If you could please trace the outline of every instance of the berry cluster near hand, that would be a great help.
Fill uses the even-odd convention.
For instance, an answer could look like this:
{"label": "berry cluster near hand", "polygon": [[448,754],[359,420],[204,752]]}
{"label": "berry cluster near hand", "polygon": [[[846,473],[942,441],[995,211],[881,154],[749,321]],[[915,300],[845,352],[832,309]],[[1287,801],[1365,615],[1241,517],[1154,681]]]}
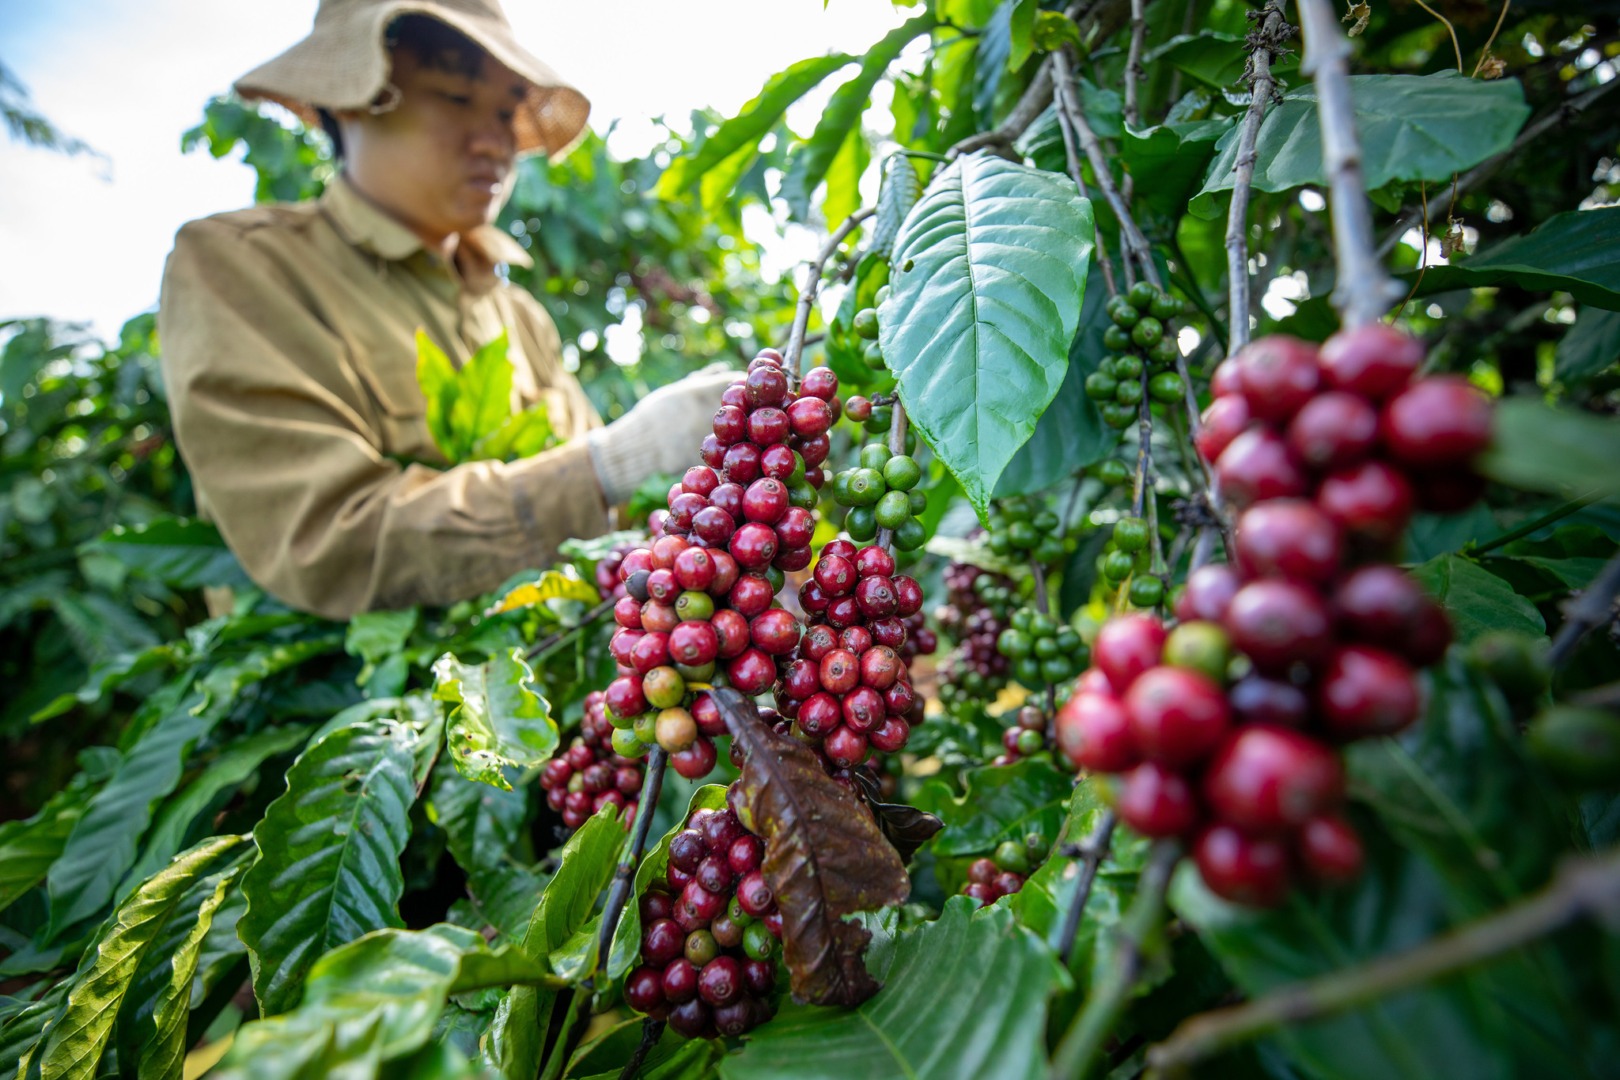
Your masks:
{"label": "berry cluster near hand", "polygon": [[613,748],[623,756],[638,756],[655,744],[667,751],[678,774],[692,780],[706,775],[717,760],[713,739],[727,730],[704,685],[723,682],[751,697],[766,691],[777,679],[777,663],[794,653],[803,626],[775,601],[788,573],[810,565],[816,494],[829,448],[828,431],[839,412],[837,377],[826,367],[808,371],[795,391],[776,351],[764,350],[726,391],[700,452],[705,463],[689,469],[669,491],[667,512],[654,513],[652,546],[625,555],[617,571],[627,593],[613,608],[618,628],[609,645],[620,672],[605,692],[606,715],[614,727]]}
{"label": "berry cluster near hand", "polygon": [[1489,442],[1490,401],[1463,380],[1445,376],[1412,381],[1424,357],[1420,344],[1385,326],[1371,325],[1338,333],[1321,347],[1275,336],[1252,343],[1219,370],[1198,448],[1213,459],[1222,497],[1239,509],[1232,562],[1194,570],[1173,606],[1180,624],[1172,630],[1147,613],[1117,617],[1101,627],[1093,646],[1093,668],[1082,675],[1056,723],[1060,747],[1079,768],[1124,775],[1117,797],[1120,819],[1146,836],[1188,838],[1205,884],[1226,899],[1261,906],[1279,904],[1298,875],[1331,884],[1357,876],[1362,860],[1361,842],[1342,814],[1345,780],[1337,746],[1354,740],[1398,733],[1418,718],[1421,697],[1414,669],[1440,660],[1451,640],[1446,615],[1403,570],[1379,560],[1401,536],[1415,506],[1453,509],[1480,484],[1468,464]]}
{"label": "berry cluster near hand", "polygon": [[764,841],[746,830],[731,810],[699,809],[670,841],[665,889],[651,889],[640,898],[642,940],[639,964],[624,981],[625,1001],[636,1011],[667,1022],[685,1038],[738,1037],[774,1014],[772,999],[783,919],[761,870]]}
{"label": "berry cluster near hand", "polygon": [[832,770],[846,770],[861,764],[872,750],[888,754],[904,749],[912,725],[922,720],[923,700],[913,689],[905,651],[924,600],[920,585],[912,577],[897,575],[894,556],[877,544],[860,547],[841,538],[824,546],[810,580],[801,587],[798,599],[810,622],[795,658],[786,667],[776,689],[778,710],[794,722],[797,733],[818,746]]}
{"label": "berry cluster near hand", "polygon": [[1102,339],[1110,354],[1085,381],[1085,393],[1096,402],[1106,425],[1121,430],[1136,420],[1144,393],[1153,401],[1170,404],[1183,400],[1186,385],[1174,368],[1180,352],[1170,320],[1186,313],[1183,302],[1144,280],[1109,301],[1106,309],[1111,321]]}
{"label": "berry cluster near hand", "polygon": [[643,782],[644,762],[616,753],[610,745],[614,730],[608,720],[601,690],[586,694],[580,732],[567,749],[551,759],[542,769],[540,783],[549,807],[561,813],[564,825],[570,831],[577,829],[605,805],[631,809],[626,823],[633,819]]}

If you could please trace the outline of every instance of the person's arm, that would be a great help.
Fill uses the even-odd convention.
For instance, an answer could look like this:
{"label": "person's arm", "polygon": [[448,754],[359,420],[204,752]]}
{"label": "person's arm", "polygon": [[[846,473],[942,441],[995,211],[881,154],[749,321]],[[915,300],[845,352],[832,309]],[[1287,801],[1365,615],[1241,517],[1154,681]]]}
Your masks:
{"label": "person's arm", "polygon": [[290,268],[230,224],[203,220],[182,228],[166,269],[160,318],[163,363],[177,439],[203,504],[254,581],[293,607],[340,619],[368,609],[454,602],[493,588],[514,572],[552,562],[563,539],[597,534],[607,527],[606,506],[585,439],[516,463],[476,462],[441,470],[418,465],[402,466],[385,456],[368,397],[356,376],[343,341],[317,319]]}

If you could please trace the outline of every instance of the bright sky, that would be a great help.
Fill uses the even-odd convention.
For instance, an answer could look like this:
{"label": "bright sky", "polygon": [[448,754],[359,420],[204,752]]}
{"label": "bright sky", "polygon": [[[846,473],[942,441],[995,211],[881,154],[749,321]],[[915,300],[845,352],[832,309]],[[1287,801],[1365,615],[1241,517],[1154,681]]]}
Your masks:
{"label": "bright sky", "polygon": [[[111,159],[70,158],[25,147],[0,135],[0,319],[36,315],[90,323],[98,334],[110,338],[125,319],[155,304],[164,256],[183,221],[251,203],[253,172],[238,162],[179,152],[180,134],[200,121],[204,103],[238,76],[305,35],[313,18],[316,0],[54,0],[48,3],[0,2],[0,60],[29,88],[33,105],[63,131],[89,143]],[[775,72],[797,60],[835,50],[861,53],[905,17],[884,0],[804,0],[597,0],[584,4],[551,0],[505,0],[518,37],[592,98],[594,128],[621,119],[613,148],[622,153],[643,152],[650,143],[649,117],[666,115],[680,127],[691,110],[705,105],[733,113]],[[802,110],[788,117],[803,131],[814,122]]]}

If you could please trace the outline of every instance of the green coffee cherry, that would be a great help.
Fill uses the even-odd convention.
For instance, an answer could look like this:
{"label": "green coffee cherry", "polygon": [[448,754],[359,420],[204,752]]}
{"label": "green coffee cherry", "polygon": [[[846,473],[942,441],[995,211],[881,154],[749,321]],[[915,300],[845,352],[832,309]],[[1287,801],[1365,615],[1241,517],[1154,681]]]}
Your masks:
{"label": "green coffee cherry", "polygon": [[1115,524],[1112,538],[1115,546],[1120,550],[1133,553],[1147,549],[1150,538],[1150,530],[1147,522],[1141,518],[1127,517],[1121,519]]}
{"label": "green coffee cherry", "polygon": [[1112,458],[1099,463],[1093,467],[1093,474],[1099,481],[1108,486],[1116,487],[1128,482],[1132,477],[1132,470],[1123,460]]}
{"label": "green coffee cherry", "polygon": [[880,443],[873,442],[863,446],[859,455],[859,466],[864,469],[870,469],[881,470],[890,458],[891,454],[887,447]]}
{"label": "green coffee cherry", "polygon": [[1133,406],[1139,403],[1143,396],[1143,388],[1140,379],[1133,379],[1128,381],[1123,381],[1117,384],[1115,398],[1120,405]]}
{"label": "green coffee cherry", "polygon": [[1537,716],[1527,732],[1526,743],[1532,755],[1559,778],[1584,787],[1608,787],[1620,783],[1620,717],[1604,709],[1566,705],[1554,705]]}
{"label": "green coffee cherry", "polygon": [[1147,311],[1155,300],[1161,295],[1160,290],[1149,281],[1139,281],[1131,287],[1127,295],[1132,306],[1139,311]]}
{"label": "green coffee cherry", "polygon": [[909,495],[902,491],[888,491],[876,504],[874,510],[875,521],[879,527],[893,529],[900,527],[903,523],[911,518]]}
{"label": "green coffee cherry", "polygon": [[1111,582],[1119,583],[1130,577],[1134,571],[1134,559],[1131,553],[1119,550],[1115,550],[1106,553],[1103,557],[1101,570],[1104,577]]}
{"label": "green coffee cherry", "polygon": [[915,459],[907,455],[899,455],[890,458],[882,467],[883,477],[887,485],[892,491],[907,492],[914,488],[921,481],[922,469]]}
{"label": "green coffee cherry", "polygon": [[1151,576],[1141,576],[1132,579],[1129,591],[1130,602],[1135,606],[1141,608],[1149,608],[1158,606],[1164,598],[1164,584],[1161,579]]}
{"label": "green coffee cherry", "polygon": [[876,535],[877,527],[874,509],[870,506],[857,506],[850,509],[844,520],[844,529],[855,542],[864,542],[872,540]]}
{"label": "green coffee cherry", "polygon": [[1169,404],[1179,402],[1184,396],[1185,385],[1179,374],[1173,371],[1166,371],[1153,376],[1149,379],[1148,393],[1156,401]]}
{"label": "green coffee cherry", "polygon": [[1149,349],[1158,344],[1163,337],[1163,326],[1160,320],[1147,316],[1140,319],[1131,331],[1132,342],[1143,349]]}
{"label": "green coffee cherry", "polygon": [[1108,373],[1100,370],[1087,376],[1084,383],[1085,394],[1093,400],[1102,401],[1112,400],[1119,382]]}
{"label": "green coffee cherry", "polygon": [[1121,404],[1117,402],[1103,403],[1099,408],[1099,412],[1106,425],[1116,430],[1121,430],[1131,425],[1137,418],[1137,410],[1135,406]]}
{"label": "green coffee cherry", "polygon": [[857,335],[868,340],[876,340],[879,335],[878,315],[876,309],[871,307],[858,310],[853,319],[853,328]]}
{"label": "green coffee cherry", "polygon": [[1166,321],[1176,317],[1181,313],[1182,305],[1180,300],[1165,293],[1157,293],[1148,308],[1152,316],[1162,321]]}
{"label": "green coffee cherry", "polygon": [[915,518],[909,518],[901,525],[895,529],[893,539],[895,547],[902,552],[910,552],[921,548],[926,542],[926,531],[922,523]]}
{"label": "green coffee cherry", "polygon": [[1116,296],[1108,302],[1106,310],[1111,320],[1118,326],[1128,329],[1134,326],[1140,318],[1140,313],[1125,296]]}
{"label": "green coffee cherry", "polygon": [[1125,352],[1131,348],[1131,341],[1129,331],[1123,327],[1111,324],[1104,331],[1102,340],[1105,348],[1116,353]]}

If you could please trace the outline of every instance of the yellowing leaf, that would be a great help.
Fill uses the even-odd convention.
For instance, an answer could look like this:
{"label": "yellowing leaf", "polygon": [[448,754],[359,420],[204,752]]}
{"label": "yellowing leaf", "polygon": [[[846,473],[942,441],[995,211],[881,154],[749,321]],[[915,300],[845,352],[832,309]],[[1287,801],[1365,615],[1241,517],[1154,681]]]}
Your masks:
{"label": "yellowing leaf", "polygon": [[593,605],[599,602],[600,596],[591,584],[567,572],[556,570],[547,570],[536,581],[519,586],[502,597],[486,614],[493,615],[539,605],[554,599],[571,600]]}

